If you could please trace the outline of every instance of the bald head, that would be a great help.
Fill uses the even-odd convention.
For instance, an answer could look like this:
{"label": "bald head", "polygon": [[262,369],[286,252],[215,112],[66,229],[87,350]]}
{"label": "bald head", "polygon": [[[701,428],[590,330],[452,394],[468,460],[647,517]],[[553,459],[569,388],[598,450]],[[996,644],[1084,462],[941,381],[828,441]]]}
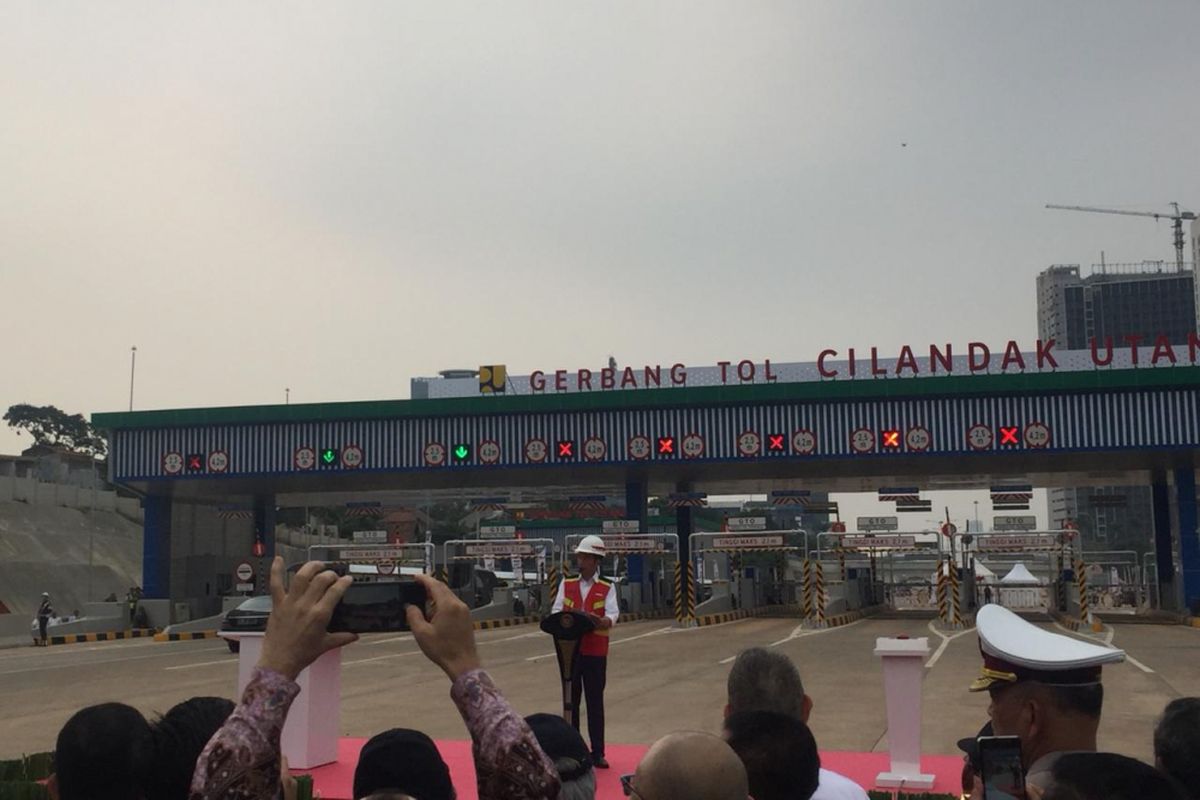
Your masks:
{"label": "bald head", "polygon": [[670,734],[655,742],[638,765],[632,784],[638,796],[646,800],[666,800],[670,798],[685,797],[695,800],[748,800],[748,784],[746,771],[739,757],[727,743],[718,737],[707,733],[685,731]]}

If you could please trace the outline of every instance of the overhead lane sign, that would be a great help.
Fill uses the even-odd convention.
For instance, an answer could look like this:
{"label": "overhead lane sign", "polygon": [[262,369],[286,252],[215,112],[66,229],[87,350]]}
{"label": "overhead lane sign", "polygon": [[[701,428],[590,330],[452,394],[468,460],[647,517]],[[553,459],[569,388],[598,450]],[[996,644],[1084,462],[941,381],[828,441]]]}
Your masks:
{"label": "overhead lane sign", "polygon": [[859,535],[848,534],[840,537],[842,547],[857,549],[881,549],[910,548],[916,546],[916,537],[911,535],[889,536]]}
{"label": "overhead lane sign", "polygon": [[898,517],[894,516],[867,516],[867,517],[857,517],[857,528],[861,531],[893,531],[898,530]]}

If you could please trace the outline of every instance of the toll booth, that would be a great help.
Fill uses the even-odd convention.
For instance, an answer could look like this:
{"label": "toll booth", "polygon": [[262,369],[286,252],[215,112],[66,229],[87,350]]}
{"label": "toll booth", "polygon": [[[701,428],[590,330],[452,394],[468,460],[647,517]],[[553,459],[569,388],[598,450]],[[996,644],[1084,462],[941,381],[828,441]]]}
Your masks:
{"label": "toll booth", "polygon": [[[1028,530],[1019,532],[958,533],[953,537],[957,550],[975,575],[973,592],[967,600],[976,606],[995,602],[1016,611],[1047,611],[1070,612],[1071,608],[1079,609],[1078,586],[1075,574],[1078,555],[1077,544],[1069,532]],[[1136,564],[1136,554],[1131,560]]]}
{"label": "toll booth", "polygon": [[696,533],[692,535],[692,557],[699,590],[696,614],[707,614],[772,606],[783,608],[799,605],[802,565],[808,549],[808,533],[801,529],[767,531]]}
{"label": "toll booth", "polygon": [[1090,551],[1081,555],[1086,565],[1086,576],[1090,607],[1093,611],[1107,614],[1128,615],[1150,610],[1153,606],[1156,586],[1156,575],[1145,569],[1144,562],[1135,551]]}
{"label": "toll booth", "polygon": [[555,561],[554,541],[550,539],[511,539],[469,540],[449,540],[443,544],[443,562],[447,571],[447,584],[472,610],[472,617],[478,619],[497,619],[548,614],[558,584],[551,585],[551,566]]}
{"label": "toll booth", "polygon": [[884,603],[895,610],[927,613],[939,611],[939,570],[945,557],[937,534],[933,532],[905,533],[856,532],[826,532],[818,535],[815,557],[829,586],[829,607],[825,610],[832,613]]}
{"label": "toll booth", "polygon": [[[614,579],[618,593],[618,603],[622,613],[669,613],[675,606],[675,588],[680,567],[679,537],[673,533],[604,534],[600,537],[605,543],[606,555],[600,571],[603,576]],[[571,555],[585,535],[572,533],[566,537],[560,565],[563,577],[574,572]]]}

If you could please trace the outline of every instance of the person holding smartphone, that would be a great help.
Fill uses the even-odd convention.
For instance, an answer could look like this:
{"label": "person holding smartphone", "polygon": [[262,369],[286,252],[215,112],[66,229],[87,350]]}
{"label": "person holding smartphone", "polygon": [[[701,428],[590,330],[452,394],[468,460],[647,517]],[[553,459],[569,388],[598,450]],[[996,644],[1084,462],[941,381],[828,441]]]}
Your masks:
{"label": "person holding smartphone", "polygon": [[[988,710],[995,737],[1016,737],[988,745],[994,748],[990,762],[981,738],[981,757],[985,798],[1025,797],[1024,789],[1008,779],[1009,773],[1024,771],[1024,784],[1043,791],[1052,784],[1051,771],[1056,760],[1068,752],[1095,752],[1103,698],[1101,666],[1125,660],[1124,651],[1049,632],[998,605],[985,605],[977,614],[976,625],[983,662],[979,677],[969,686],[972,692],[988,691],[991,699]],[[995,781],[992,793],[987,792],[988,775]]]}

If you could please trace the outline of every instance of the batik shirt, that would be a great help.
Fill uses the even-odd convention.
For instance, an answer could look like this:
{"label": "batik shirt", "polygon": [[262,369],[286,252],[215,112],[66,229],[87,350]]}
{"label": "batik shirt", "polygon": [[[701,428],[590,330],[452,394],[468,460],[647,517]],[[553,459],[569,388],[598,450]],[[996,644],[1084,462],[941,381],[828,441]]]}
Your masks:
{"label": "batik shirt", "polygon": [[[269,669],[255,669],[236,709],[204,749],[198,760],[191,787],[190,800],[275,800],[280,794],[280,739],[287,712],[299,691],[298,684]],[[451,687],[451,695],[471,734],[480,800],[553,800],[559,796],[560,782],[549,758],[541,751],[530,728],[503,697],[486,672],[475,669],[460,676]]]}

